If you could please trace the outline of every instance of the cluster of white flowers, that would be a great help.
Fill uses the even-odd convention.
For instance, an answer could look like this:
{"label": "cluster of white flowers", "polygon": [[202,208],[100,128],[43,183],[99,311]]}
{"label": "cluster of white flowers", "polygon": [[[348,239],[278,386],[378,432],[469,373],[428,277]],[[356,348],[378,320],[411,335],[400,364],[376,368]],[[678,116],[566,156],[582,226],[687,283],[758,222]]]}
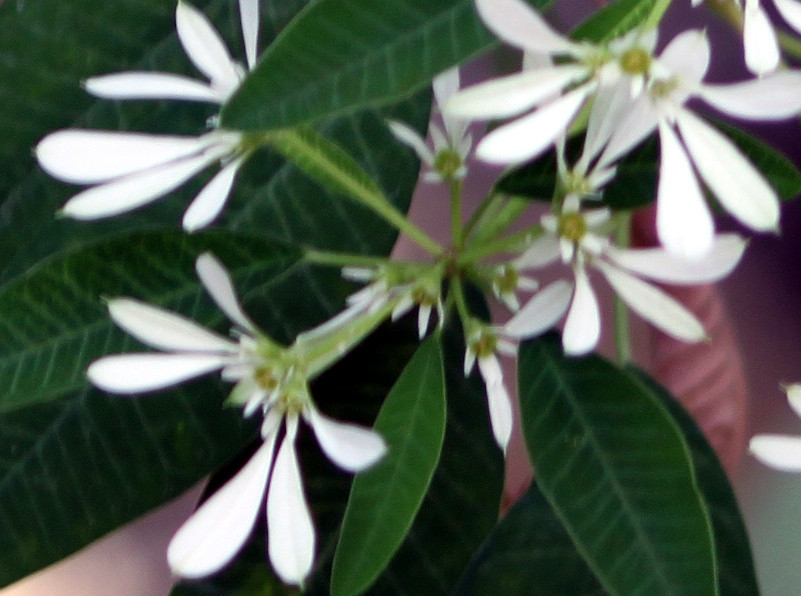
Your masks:
{"label": "cluster of white flowers", "polygon": [[[299,419],[307,421],[328,458],[347,472],[363,471],[382,458],[387,448],[381,436],[373,430],[329,419],[318,410],[308,392],[309,373],[318,368],[313,361],[314,346],[329,341],[347,322],[346,318],[299,335],[292,347],[283,348],[266,337],[241,309],[227,270],[209,252],[196,259],[197,274],[207,292],[235,326],[235,340],[225,338],[179,315],[129,298],[116,298],[108,301],[109,314],[117,325],[142,342],[163,352],[110,355],[93,362],[87,374],[94,385],[112,393],[133,394],[157,390],[221,369],[223,379],[236,383],[228,402],[243,406],[246,417],[260,410],[264,418],[261,427],[262,444],[249,461],[230,481],[207,500],[178,531],[169,545],[168,558],[172,570],[183,577],[196,578],[216,572],[235,556],[250,534],[258,516],[265,491],[269,537],[268,552],[276,573],[287,583],[301,584],[312,568],[315,548],[315,531],[302,486],[295,445]],[[274,457],[282,423],[285,431]]]}

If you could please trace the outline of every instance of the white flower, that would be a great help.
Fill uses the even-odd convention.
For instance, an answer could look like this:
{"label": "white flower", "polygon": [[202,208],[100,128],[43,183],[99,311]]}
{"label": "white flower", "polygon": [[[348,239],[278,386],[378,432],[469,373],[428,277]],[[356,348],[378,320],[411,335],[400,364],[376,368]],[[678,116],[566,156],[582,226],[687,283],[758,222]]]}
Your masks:
{"label": "white flower", "polygon": [[680,304],[661,290],[638,277],[673,284],[694,284],[714,281],[728,274],[740,259],[746,243],[735,234],[721,235],[706,256],[698,260],[687,260],[659,248],[645,249],[623,249],[612,246],[608,240],[610,215],[608,209],[580,210],[580,202],[576,195],[567,195],[560,216],[545,215],[541,222],[547,232],[515,261],[520,268],[538,268],[560,259],[572,269],[575,284],[558,281],[547,286],[530,300],[503,328],[503,332],[511,337],[526,338],[542,333],[568,310],[562,336],[564,351],[571,355],[585,354],[596,346],[600,338],[601,322],[597,298],[591,286],[587,268],[591,267],[599,271],[620,297],[635,312],[671,336],[686,341],[700,341],[705,335],[703,327],[697,319]]}
{"label": "white flower", "polygon": [[[243,134],[219,129],[196,137],[190,137],[119,132],[67,129],[47,135],[36,147],[36,156],[42,168],[54,177],[69,183],[96,185],[73,196],[61,209],[62,214],[79,220],[91,220],[114,216],[145,205],[169,193],[212,164],[220,163],[223,167],[204,187],[192,202],[183,217],[183,228],[191,232],[206,226],[219,215],[232,189],[237,172],[249,155],[243,144]],[[87,90],[100,97],[119,100],[136,99],[178,99],[222,104],[241,83],[245,72],[229,55],[220,37],[203,14],[185,2],[179,2],[176,11],[176,23],[180,40],[193,63],[210,79],[209,84],[167,73],[127,72],[90,78],[86,83]],[[257,0],[239,0],[248,64],[252,67],[255,61],[259,17]]]}
{"label": "white flower", "polygon": [[[656,41],[656,32],[633,32],[602,47],[576,42],[554,31],[535,10],[520,0],[476,0],[476,7],[483,22],[502,40],[522,50],[533,66],[523,71],[465,89],[452,98],[444,107],[444,113],[455,118],[483,119],[521,116],[493,130],[477,145],[476,154],[480,159],[496,164],[511,164],[534,158],[546,150],[563,134],[589,97],[597,95],[596,104],[604,107],[624,89],[626,95],[637,95],[644,86],[643,76]],[[549,59],[553,57],[568,58],[553,65]]]}
{"label": "white flower", "polygon": [[411,310],[414,306],[418,306],[418,335],[421,340],[428,330],[432,310],[436,309],[438,316],[438,323],[441,327],[444,322],[444,310],[441,294],[442,273],[440,265],[422,268],[413,264],[409,270],[405,269],[402,264],[395,263],[382,268],[375,269],[360,267],[344,267],[341,275],[346,279],[357,282],[372,282],[346,298],[349,307],[346,312],[355,314],[363,312],[374,313],[392,302],[391,320],[395,321]]}
{"label": "white flower", "polygon": [[[391,132],[397,139],[414,150],[418,156],[431,170],[424,174],[423,179],[429,182],[455,180],[464,178],[467,172],[466,161],[472,146],[472,136],[467,131],[467,124],[461,120],[454,119],[442,112],[444,131],[435,124],[431,124],[430,132],[433,142],[433,152],[419,133],[404,123],[396,120],[389,120],[388,124]],[[434,95],[437,106],[441,109],[459,90],[460,85],[459,68],[455,67],[436,77],[433,82]]]}
{"label": "white flower", "polygon": [[477,361],[486,390],[491,427],[495,440],[505,454],[510,440],[513,423],[513,414],[510,396],[504,384],[502,370],[497,355],[497,351],[511,356],[516,354],[516,349],[514,345],[499,337],[498,331],[475,321],[468,321],[469,326],[466,336],[466,347],[464,365],[464,375],[469,376]]}
{"label": "white flower", "polygon": [[[348,472],[359,472],[382,458],[387,448],[381,436],[369,429],[332,420],[319,412],[308,393],[307,363],[302,361],[303,349],[284,348],[267,339],[244,313],[236,297],[229,274],[213,256],[207,253],[199,257],[196,264],[199,279],[216,303],[234,324],[238,341],[218,335],[177,314],[127,298],[110,299],[108,308],[115,323],[140,341],[163,352],[106,356],[91,364],[87,372],[92,384],[114,393],[139,393],[160,389],[220,369],[225,380],[237,382],[228,402],[244,406],[246,416],[261,410],[264,417],[261,429],[262,445],[245,466],[179,529],[169,546],[168,559],[174,574],[189,578],[203,577],[219,570],[233,558],[246,541],[256,521],[266,489],[270,561],[283,582],[300,585],[312,568],[315,548],[315,531],[303,490],[295,446],[299,418],[310,425],[323,451],[337,465]],[[330,324],[324,329],[313,329],[297,338],[296,346],[338,329]],[[274,458],[276,444],[282,424],[286,428]]]}
{"label": "white flower", "polygon": [[686,257],[696,257],[704,254],[712,244],[714,225],[695,171],[726,210],[744,224],[757,231],[769,231],[778,229],[779,205],[776,193],[762,175],[732,142],[714,128],[693,114],[684,104],[693,97],[698,97],[724,113],[747,120],[775,120],[792,117],[801,109],[801,72],[787,71],[768,75],[760,79],[725,85],[704,84],[702,80],[709,66],[710,46],[702,31],[687,31],[674,38],[651,66],[647,88],[614,123],[614,130],[598,163],[611,163],[638,143],[655,129],[659,132],[661,151],[657,206],[657,230],[660,240],[668,250]]}
{"label": "white flower", "polygon": [[[782,435],[766,434],[754,436],[751,440],[749,446],[750,452],[764,464],[782,471],[801,472],[801,437]],[[801,384],[794,384],[784,387],[790,406],[795,414],[801,417]]]}

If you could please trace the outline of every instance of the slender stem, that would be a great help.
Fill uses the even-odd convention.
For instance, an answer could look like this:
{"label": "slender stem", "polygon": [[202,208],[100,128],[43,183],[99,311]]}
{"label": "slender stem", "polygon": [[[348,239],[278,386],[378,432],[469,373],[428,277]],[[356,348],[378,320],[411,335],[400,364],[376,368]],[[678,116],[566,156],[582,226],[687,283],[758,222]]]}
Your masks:
{"label": "slender stem", "polygon": [[465,327],[468,321],[472,318],[464,295],[464,291],[461,278],[456,277],[452,278],[450,287],[453,295],[456,307],[462,321],[463,328]]}
{"label": "slender stem", "polygon": [[439,256],[444,252],[443,248],[420,228],[414,224],[403,214],[381,196],[381,200],[365,202],[374,211],[433,256]]}
{"label": "slender stem", "polygon": [[[625,303],[619,295],[615,295],[614,304],[614,322],[616,353],[617,361],[621,365],[631,361],[630,313]],[[616,233],[616,239],[618,246],[627,247],[630,245],[630,235],[631,227],[630,214],[622,215]]]}
{"label": "slender stem", "polygon": [[463,239],[468,237],[479,220],[484,213],[494,201],[502,196],[498,193],[492,193],[483,199],[481,202],[471,215],[466,224],[463,231]]}
{"label": "slender stem", "polygon": [[784,32],[778,32],[778,38],[781,46],[784,52],[796,59],[801,59],[801,41],[797,37]]}
{"label": "slender stem", "polygon": [[307,249],[304,255],[305,259],[310,262],[321,265],[328,265],[340,267],[354,266],[357,267],[374,267],[384,265],[391,261],[384,257],[377,257],[344,253],[339,253],[324,251],[313,249]]}
{"label": "slender stem", "polygon": [[462,181],[458,179],[451,179],[448,183],[450,191],[451,209],[452,239],[453,246],[457,249],[462,249],[464,237],[461,218],[462,198]]}
{"label": "slender stem", "polygon": [[476,262],[486,257],[501,253],[520,249],[522,245],[529,243],[539,237],[544,232],[540,224],[526,229],[468,249],[461,253],[458,258],[458,264],[464,265]]}

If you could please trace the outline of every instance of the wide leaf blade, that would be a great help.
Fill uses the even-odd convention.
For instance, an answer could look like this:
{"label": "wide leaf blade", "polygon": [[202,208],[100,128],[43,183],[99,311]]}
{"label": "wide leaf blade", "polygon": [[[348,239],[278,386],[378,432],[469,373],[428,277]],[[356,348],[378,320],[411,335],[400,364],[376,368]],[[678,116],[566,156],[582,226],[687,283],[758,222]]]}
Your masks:
{"label": "wide leaf blade", "polygon": [[446,422],[445,384],[442,358],[438,336],[433,336],[420,347],[393,387],[380,411],[374,427],[387,441],[389,452],[379,464],[355,478],[342,526],[332,572],[331,591],[334,596],[362,593],[377,577],[397,550],[409,530],[426,493],[440,457]]}
{"label": "wide leaf blade", "polygon": [[540,487],[603,587],[613,594],[717,594],[716,567],[709,516],[699,490],[688,451],[678,427],[658,400],[627,374],[599,357],[569,358],[563,355],[558,338],[552,335],[523,345],[520,352],[519,381],[524,434]]}

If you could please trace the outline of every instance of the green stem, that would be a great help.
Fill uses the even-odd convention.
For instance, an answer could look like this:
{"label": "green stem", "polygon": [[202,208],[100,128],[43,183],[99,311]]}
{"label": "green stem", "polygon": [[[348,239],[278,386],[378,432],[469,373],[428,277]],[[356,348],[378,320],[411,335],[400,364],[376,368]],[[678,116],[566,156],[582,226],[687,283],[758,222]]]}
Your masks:
{"label": "green stem", "polygon": [[464,291],[461,278],[455,277],[451,279],[450,289],[453,295],[457,311],[462,321],[462,326],[465,330],[468,322],[472,318],[464,295]]}
{"label": "green stem", "polygon": [[[616,355],[618,363],[622,365],[631,361],[630,313],[628,308],[623,300],[617,295],[615,295],[614,304],[614,323],[615,335]],[[621,220],[616,232],[616,241],[618,246],[626,248],[630,245],[630,236],[631,226],[630,215],[626,213],[625,217],[621,215]]]}
{"label": "green stem", "polygon": [[304,258],[311,263],[322,265],[329,265],[339,267],[370,267],[372,268],[384,265],[390,262],[390,259],[383,257],[377,257],[362,255],[358,255],[347,253],[338,253],[325,251],[321,251],[314,249],[307,249],[304,254]]}
{"label": "green stem", "polygon": [[448,183],[450,191],[451,211],[452,237],[453,246],[458,250],[462,247],[464,238],[463,233],[461,217],[462,199],[462,180],[452,179]]}
{"label": "green stem", "polygon": [[500,253],[520,250],[523,245],[529,244],[537,238],[542,235],[544,230],[540,225],[536,225],[518,232],[497,239],[489,242],[470,247],[459,255],[458,262],[461,265],[466,265],[474,263],[484,258]]}
{"label": "green stem", "polygon": [[496,199],[500,199],[502,195],[498,193],[492,193],[483,199],[481,202],[471,215],[466,224],[463,231],[463,238],[467,238],[480,219],[483,214]]}
{"label": "green stem", "polygon": [[779,32],[778,37],[782,50],[794,58],[801,59],[801,41],[797,37],[784,32]]}

